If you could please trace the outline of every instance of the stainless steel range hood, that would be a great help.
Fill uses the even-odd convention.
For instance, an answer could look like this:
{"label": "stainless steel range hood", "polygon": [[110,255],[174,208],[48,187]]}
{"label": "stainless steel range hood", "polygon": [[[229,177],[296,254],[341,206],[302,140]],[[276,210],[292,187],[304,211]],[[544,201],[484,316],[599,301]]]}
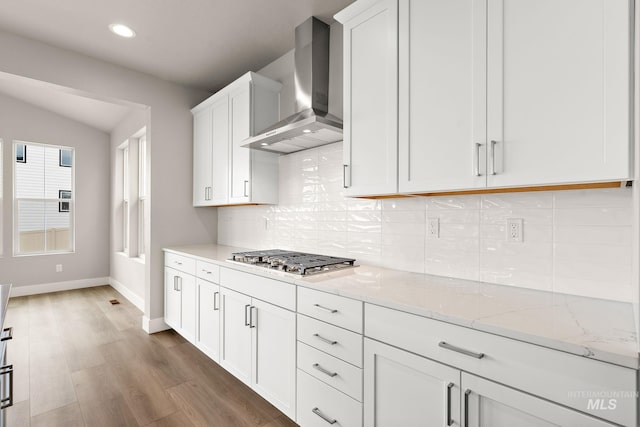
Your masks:
{"label": "stainless steel range hood", "polygon": [[335,142],[342,141],[342,120],[328,113],[329,67],[329,47],[330,27],[315,17],[311,17],[295,29],[295,50],[294,54],[295,68],[294,72],[296,103],[296,113],[266,129],[260,134],[245,140],[242,146],[265,151],[287,154]]}

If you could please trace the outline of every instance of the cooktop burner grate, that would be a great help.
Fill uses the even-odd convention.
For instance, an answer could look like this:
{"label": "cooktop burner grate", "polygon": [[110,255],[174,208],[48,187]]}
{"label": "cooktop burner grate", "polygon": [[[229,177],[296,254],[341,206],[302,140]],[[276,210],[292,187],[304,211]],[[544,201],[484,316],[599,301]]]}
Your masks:
{"label": "cooktop burner grate", "polygon": [[289,251],[277,249],[269,250],[242,252],[233,253],[231,261],[254,265],[265,268],[278,270],[300,275],[308,275],[332,271],[344,268],[354,267],[355,259],[335,257],[294,251]]}

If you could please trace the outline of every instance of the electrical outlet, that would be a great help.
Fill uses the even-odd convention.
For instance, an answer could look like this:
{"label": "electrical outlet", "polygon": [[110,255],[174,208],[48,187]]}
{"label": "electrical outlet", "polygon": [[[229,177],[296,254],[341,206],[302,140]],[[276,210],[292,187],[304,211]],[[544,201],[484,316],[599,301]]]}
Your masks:
{"label": "electrical outlet", "polygon": [[62,272],[63,270],[63,265],[61,264],[56,264],[55,269],[56,272]]}
{"label": "electrical outlet", "polygon": [[428,236],[434,238],[439,238],[440,234],[439,217],[434,217],[436,218],[428,218]]}
{"label": "electrical outlet", "polygon": [[506,221],[506,235],[507,241],[516,242],[524,242],[523,235],[523,218],[508,218]]}

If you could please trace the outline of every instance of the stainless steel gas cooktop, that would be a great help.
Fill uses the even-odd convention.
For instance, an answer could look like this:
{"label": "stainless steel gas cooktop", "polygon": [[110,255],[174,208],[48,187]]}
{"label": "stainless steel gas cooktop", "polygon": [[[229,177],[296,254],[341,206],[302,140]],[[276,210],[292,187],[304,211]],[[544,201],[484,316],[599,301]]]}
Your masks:
{"label": "stainless steel gas cooktop", "polygon": [[242,252],[233,253],[230,261],[281,271],[298,275],[310,275],[342,269],[354,267],[355,259],[343,258],[314,254],[276,249],[270,250]]}

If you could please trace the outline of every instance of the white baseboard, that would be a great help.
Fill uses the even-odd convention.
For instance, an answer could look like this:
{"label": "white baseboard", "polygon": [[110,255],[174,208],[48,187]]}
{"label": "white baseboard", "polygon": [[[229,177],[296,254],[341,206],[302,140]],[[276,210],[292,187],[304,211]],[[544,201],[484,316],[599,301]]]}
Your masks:
{"label": "white baseboard", "polygon": [[127,287],[118,281],[110,277],[110,285],[117,291],[121,294],[141,311],[144,312],[145,309],[144,304],[144,299],[139,296],[132,291]]}
{"label": "white baseboard", "polygon": [[16,297],[63,291],[84,288],[108,285],[110,284],[110,277],[99,277],[97,278],[84,279],[60,282],[48,283],[24,286],[13,286],[11,290],[11,297]]}
{"label": "white baseboard", "polygon": [[164,318],[158,318],[150,319],[144,315],[142,318],[142,326],[143,330],[149,334],[153,334],[154,333],[170,329],[172,328],[164,322]]}

